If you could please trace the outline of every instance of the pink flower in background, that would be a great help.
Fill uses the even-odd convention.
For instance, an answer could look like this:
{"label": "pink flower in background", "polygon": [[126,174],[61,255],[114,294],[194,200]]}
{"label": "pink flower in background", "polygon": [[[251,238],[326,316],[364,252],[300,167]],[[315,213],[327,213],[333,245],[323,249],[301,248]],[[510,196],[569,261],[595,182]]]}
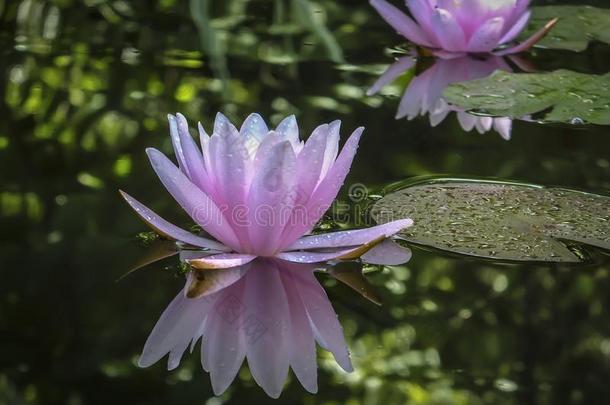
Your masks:
{"label": "pink flower in background", "polygon": [[179,168],[175,166],[167,157],[157,150],[150,148],[147,152],[153,167],[165,187],[182,207],[214,240],[185,231],[166,221],[132,197],[122,192],[123,196],[141,218],[160,234],[189,245],[206,249],[206,255],[187,260],[190,265],[198,269],[227,268],[243,265],[259,257],[274,257],[292,262],[311,263],[340,259],[351,259],[368,253],[371,257],[385,257],[387,263],[409,260],[410,252],[396,248],[394,242],[385,239],[412,224],[411,219],[402,219],[369,228],[306,236],[332,204],[350,169],[363,128],[359,128],[349,137],[339,154],[339,137],[340,121],[321,125],[314,130],[306,142],[301,141],[295,116],[286,117],[274,130],[269,130],[263,119],[257,114],[250,115],[238,131],[225,116],[218,113],[211,136],[199,125],[201,151],[189,132],[187,121],[181,114],[169,117],[171,137]]}
{"label": "pink flower in background", "polygon": [[228,388],[246,358],[253,378],[271,398],[279,397],[286,379],[289,367],[306,390],[313,393],[317,392],[317,367],[316,342],[323,348],[331,352],[339,365],[346,371],[353,371],[341,326],[324,290],[313,275],[313,264],[299,264],[273,259],[259,258],[243,266],[231,269],[201,271],[206,275],[213,274],[215,281],[207,284],[215,286],[207,294],[196,299],[187,298],[186,290],[190,288],[188,280],[184,291],[180,292],[165,310],[148,338],[138,364],[143,367],[150,366],[169,353],[168,369],[176,369],[184,352],[190,346],[191,351],[201,337],[201,360],[203,368],[209,372],[214,393],[219,396]]}
{"label": "pink flower in background", "polygon": [[392,27],[411,42],[431,50],[436,56],[450,58],[469,53],[488,53],[493,52],[498,55],[506,55],[525,51],[541,40],[556,23],[557,19],[552,20],[544,27],[521,44],[509,46],[525,28],[532,13],[528,10],[529,0],[405,0],[413,19],[385,0],[370,0],[371,4]]}
{"label": "pink flower in background", "polygon": [[[512,119],[505,117],[486,117],[474,115],[448,104],[443,97],[443,92],[446,87],[453,83],[477,79],[487,77],[497,70],[512,71],[511,67],[506,63],[502,57],[490,56],[484,59],[477,59],[467,56],[453,59],[437,59],[434,64],[411,80],[401,99],[396,115],[397,119],[405,117],[410,120],[423,115],[429,114],[430,123],[433,127],[438,125],[447,117],[450,112],[456,112],[461,127],[466,131],[476,130],[482,134],[493,129],[501,135],[506,140],[510,139],[512,127]],[[418,60],[412,56],[406,56],[399,59],[385,71],[366,94],[371,95],[380,91],[382,87],[390,83],[415,65]]]}

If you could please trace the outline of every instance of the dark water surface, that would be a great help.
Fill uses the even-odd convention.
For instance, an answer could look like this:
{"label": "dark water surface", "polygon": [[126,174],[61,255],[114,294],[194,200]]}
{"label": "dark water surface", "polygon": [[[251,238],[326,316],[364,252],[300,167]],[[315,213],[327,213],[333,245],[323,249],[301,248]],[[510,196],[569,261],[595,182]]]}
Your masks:
{"label": "dark water surface", "polygon": [[[516,121],[510,142],[495,133],[464,133],[453,114],[433,129],[426,118],[394,120],[400,94],[368,97],[363,93],[393,59],[388,50],[402,43],[364,1],[229,1],[221,2],[160,0],[156,1],[0,1],[0,340],[0,404],[216,404],[273,403],[254,382],[245,366],[224,396],[214,399],[207,374],[200,369],[198,355],[187,355],[179,369],[168,373],[163,361],[145,370],[134,364],[147,336],[164,307],[184,284],[176,272],[177,259],[169,259],[115,282],[145,250],[134,236],[145,228],[116,192],[121,187],[166,217],[188,227],[189,221],[158,182],[143,151],[148,145],[170,152],[166,113],[179,111],[210,129],[215,112],[222,111],[238,123],[255,110],[275,124],[284,116],[295,113],[304,134],[321,123],[341,118],[343,138],[359,125],[367,129],[342,195],[345,200],[350,183],[364,183],[373,190],[414,176],[442,174],[507,179],[610,193],[610,140],[607,128],[549,126]],[[413,260],[404,266],[366,269],[385,305],[378,307],[329,277],[320,276],[343,325],[356,372],[342,373],[327,352],[320,355],[319,394],[307,394],[292,376],[277,404],[514,404],[605,403],[610,396],[610,264],[603,253],[595,263],[576,266],[554,264],[524,265],[475,260],[414,248]],[[541,70],[564,68],[591,73],[607,73],[610,47],[595,43],[583,54],[538,50],[525,57]]]}

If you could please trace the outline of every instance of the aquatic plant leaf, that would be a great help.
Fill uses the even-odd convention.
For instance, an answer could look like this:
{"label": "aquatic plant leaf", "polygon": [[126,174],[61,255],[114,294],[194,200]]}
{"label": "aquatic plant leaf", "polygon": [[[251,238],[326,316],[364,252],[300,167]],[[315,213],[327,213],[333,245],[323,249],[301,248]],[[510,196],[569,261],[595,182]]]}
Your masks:
{"label": "aquatic plant leaf", "polygon": [[521,38],[527,38],[542,27],[552,18],[559,18],[558,23],[543,40],[537,43],[537,47],[568,50],[580,52],[586,50],[590,42],[598,41],[610,44],[610,9],[605,9],[580,5],[578,6],[541,6],[532,8],[532,16],[526,30],[522,33]]}
{"label": "aquatic plant leaf", "polygon": [[472,112],[487,115],[517,118],[538,113],[543,116],[537,118],[542,122],[559,122],[577,124],[588,123],[602,125],[610,125],[610,73],[601,76],[585,74],[564,70],[558,70],[550,73],[539,73],[519,74],[497,71],[487,78],[452,84],[444,92],[444,96],[449,103]]}
{"label": "aquatic plant leaf", "polygon": [[579,262],[585,259],[581,251],[567,247],[575,244],[586,244],[610,250],[610,197],[559,188],[549,188],[527,184],[455,179],[438,179],[430,181],[417,183],[387,194],[372,206],[371,215],[378,222],[386,222],[391,219],[407,217],[414,219],[414,225],[400,233],[407,241],[452,252],[473,256],[503,260],[557,262]]}

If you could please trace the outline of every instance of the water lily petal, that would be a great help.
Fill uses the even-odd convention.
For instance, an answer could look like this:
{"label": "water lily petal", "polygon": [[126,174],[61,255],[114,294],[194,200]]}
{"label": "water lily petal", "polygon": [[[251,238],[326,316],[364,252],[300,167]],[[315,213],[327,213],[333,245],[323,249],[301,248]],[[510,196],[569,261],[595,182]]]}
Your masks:
{"label": "water lily petal", "polygon": [[282,236],[282,246],[289,246],[302,235],[312,229],[315,224],[324,214],[330,207],[345,179],[350,169],[354,157],[358,147],[358,144],[364,128],[360,127],[354,131],[343,147],[341,152],[326,176],[318,185],[304,208],[305,214],[295,223],[291,223]]}
{"label": "water lily petal", "polygon": [[324,161],[324,157],[327,145],[327,141],[329,134],[329,124],[323,124],[314,129],[297,158],[297,187],[298,193],[296,201],[297,204],[304,203],[309,197],[318,183],[321,173]]}
{"label": "water lily petal", "polygon": [[426,34],[411,18],[394,6],[384,0],[371,0],[370,3],[389,24],[400,34],[414,43],[426,46],[435,46],[428,38]]}
{"label": "water lily petal", "polygon": [[[192,182],[199,186],[204,191],[208,189],[208,177],[205,171],[205,167],[201,151],[198,148],[188,129],[188,124],[185,118],[182,114],[178,113],[176,117],[168,114],[171,132],[177,131],[181,150],[182,158],[181,167],[184,166],[184,172]],[[172,139],[175,137],[172,134]]]}
{"label": "water lily petal", "polygon": [[279,253],[275,256],[282,260],[298,263],[319,263],[337,259],[340,260],[355,260],[383,241],[386,236],[380,236],[380,237],[365,244],[355,247],[345,249],[341,249],[322,252],[300,251],[288,251]]}
{"label": "water lily petal", "polygon": [[432,8],[430,4],[429,0],[406,0],[406,4],[409,10],[419,25],[427,32],[432,32],[431,25],[431,21]]}
{"label": "water lily petal", "polygon": [[559,19],[555,18],[550,21],[542,28],[525,41],[518,45],[509,48],[494,52],[495,55],[502,56],[517,53],[523,52],[527,50],[533,46],[538,42],[555,26]]}
{"label": "water lily petal", "polygon": [[205,238],[196,235],[172,224],[160,217],[153,211],[123,191],[119,190],[120,193],[125,200],[139,216],[145,222],[155,231],[163,236],[195,246],[221,251],[230,251],[231,249],[221,243]]}
{"label": "water lily petal", "polygon": [[459,52],[466,50],[466,38],[464,32],[453,15],[444,9],[436,8],[433,13],[432,18],[432,26],[442,48],[447,51]]}
{"label": "water lily petal", "polygon": [[280,137],[289,140],[294,149],[300,144],[299,135],[299,131],[295,115],[290,115],[282,120],[278,125],[275,131]]}
{"label": "water lily petal", "polygon": [[257,256],[253,255],[233,253],[220,254],[210,255],[195,259],[188,259],[186,263],[197,269],[205,270],[208,269],[225,269],[244,265],[254,260]]}
{"label": "water lily petal", "polygon": [[341,120],[335,120],[329,124],[328,135],[326,138],[326,145],[324,150],[324,154],[322,166],[319,179],[317,185],[328,173],[328,172],[336,160],[339,148],[340,130],[341,124]]}
{"label": "water lily petal", "polygon": [[250,158],[254,157],[256,151],[262,140],[267,134],[269,130],[263,118],[258,113],[252,113],[244,121],[240,129],[240,134],[244,140],[244,144],[249,154]]}
{"label": "water lily petal", "polygon": [[521,17],[517,20],[515,24],[510,27],[510,28],[503,36],[498,42],[499,45],[504,44],[509,42],[515,39],[524,29],[529,21],[532,12],[528,11],[521,15]]}
{"label": "water lily petal", "polygon": [[237,129],[223,113],[217,112],[214,123],[213,134],[218,134],[219,136],[223,136],[230,133],[240,133]]}
{"label": "water lily petal", "polygon": [[257,155],[254,163],[257,168],[252,181],[247,201],[247,206],[249,210],[249,225],[248,229],[250,243],[253,249],[260,255],[271,255],[278,249],[280,237],[294,206],[296,185],[296,157],[291,145],[288,141],[282,141],[272,146],[268,153],[262,156]]}
{"label": "water lily petal", "polygon": [[389,237],[406,228],[411,226],[414,222],[410,219],[402,219],[363,229],[350,230],[320,234],[302,237],[289,247],[287,250],[330,248],[352,246],[360,245],[368,243],[382,237]]}
{"label": "water lily petal", "polygon": [[499,43],[504,27],[505,20],[501,17],[496,17],[488,20],[478,27],[471,37],[468,44],[468,50],[471,52],[489,52],[496,48]]}
{"label": "water lily petal", "polygon": [[149,147],[146,151],[154,169],[161,181],[169,192],[190,216],[209,233],[217,239],[233,249],[239,245],[235,234],[228,224],[222,213],[213,201],[189,180],[167,157],[157,150]]}

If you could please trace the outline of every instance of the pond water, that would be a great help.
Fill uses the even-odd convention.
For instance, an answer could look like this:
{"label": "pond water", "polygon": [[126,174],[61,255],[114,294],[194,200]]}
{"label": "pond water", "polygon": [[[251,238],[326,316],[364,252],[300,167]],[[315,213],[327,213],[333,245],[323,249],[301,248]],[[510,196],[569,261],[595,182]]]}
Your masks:
{"label": "pond water", "polygon": [[[355,372],[344,373],[327,352],[319,352],[318,394],[308,394],[291,374],[279,400],[272,400],[255,384],[246,364],[223,396],[214,398],[208,374],[201,370],[198,354],[185,355],[179,368],[167,372],[164,360],[145,370],[136,365],[143,344],[162,311],[184,284],[177,258],[168,258],[121,278],[149,249],[136,235],[147,230],[116,192],[123,188],[175,223],[188,227],[192,224],[160,185],[143,150],[150,145],[170,153],[166,114],[178,111],[209,129],[218,110],[239,123],[254,110],[276,125],[285,115],[296,114],[302,133],[309,134],[319,123],[342,120],[342,143],[357,126],[366,126],[358,154],[339,198],[352,208],[372,202],[386,185],[420,176],[436,176],[493,179],[562,187],[607,195],[610,191],[610,140],[606,126],[539,124],[531,120],[514,120],[509,138],[505,126],[482,133],[464,131],[454,112],[431,127],[429,116],[395,119],[409,76],[420,75],[435,62],[424,57],[414,69],[374,95],[365,94],[389,65],[409,50],[365,1],[310,2],[306,0],[233,0],[222,2],[161,0],[142,2],[0,0],[0,274],[0,403],[15,404],[241,404],[245,403],[366,404],[518,404],[601,403],[610,396],[610,259],[606,252],[597,249],[592,259],[578,264],[505,262],[469,257],[414,244],[412,261],[400,266],[365,266],[366,280],[383,305],[377,305],[329,274],[317,274],[342,324]],[[536,49],[523,56],[524,64],[542,72],[561,68],[591,74],[608,74],[610,46],[596,41],[584,52]],[[498,68],[495,61],[455,61],[430,83],[480,78]],[[347,227],[356,219],[344,224],[329,214],[321,228]],[[465,72],[476,65],[469,77],[447,77],[457,64]],[[606,1],[589,1],[591,5],[607,6]],[[514,62],[507,62],[511,71],[520,69]]]}

